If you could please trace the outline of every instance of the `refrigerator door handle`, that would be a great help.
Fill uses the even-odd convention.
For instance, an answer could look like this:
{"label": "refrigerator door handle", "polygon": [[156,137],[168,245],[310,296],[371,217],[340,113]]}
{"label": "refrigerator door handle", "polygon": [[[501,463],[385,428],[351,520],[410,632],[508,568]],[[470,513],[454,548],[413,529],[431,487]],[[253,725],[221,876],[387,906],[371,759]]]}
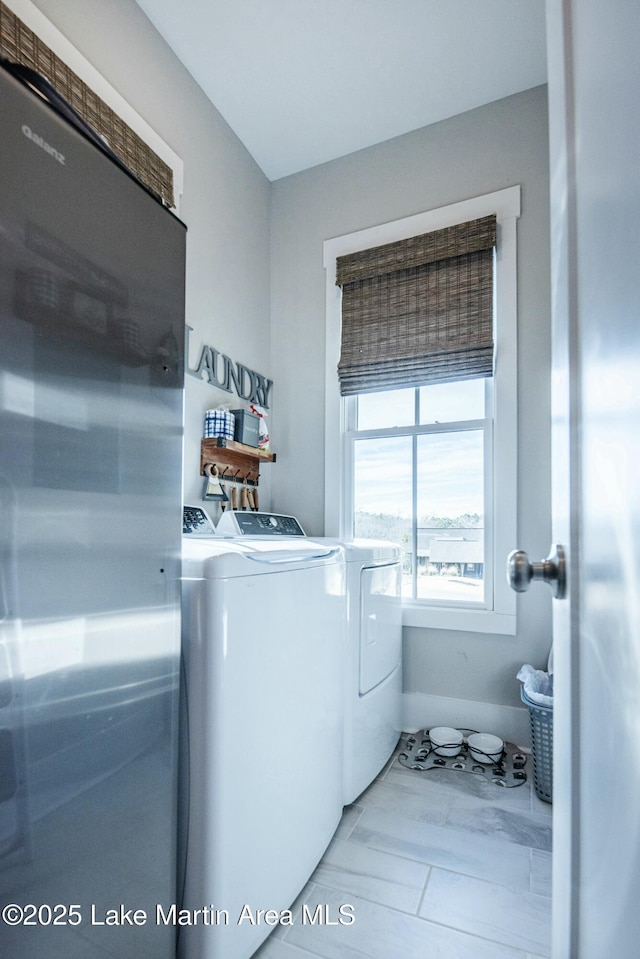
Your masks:
{"label": "refrigerator door handle", "polygon": [[8,610],[6,596],[5,577],[2,569],[0,567],[0,624],[8,618]]}

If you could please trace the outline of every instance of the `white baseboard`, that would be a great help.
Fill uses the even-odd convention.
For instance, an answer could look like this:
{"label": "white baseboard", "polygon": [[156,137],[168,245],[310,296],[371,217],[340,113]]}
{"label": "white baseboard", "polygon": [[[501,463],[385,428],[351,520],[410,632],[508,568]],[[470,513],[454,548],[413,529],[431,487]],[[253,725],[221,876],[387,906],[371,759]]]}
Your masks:
{"label": "white baseboard", "polygon": [[511,707],[502,705],[462,700],[417,693],[403,693],[403,731],[414,732],[434,726],[443,725],[459,728],[466,728],[494,734],[506,741],[513,743],[523,748],[530,749],[531,742],[528,710],[524,707]]}

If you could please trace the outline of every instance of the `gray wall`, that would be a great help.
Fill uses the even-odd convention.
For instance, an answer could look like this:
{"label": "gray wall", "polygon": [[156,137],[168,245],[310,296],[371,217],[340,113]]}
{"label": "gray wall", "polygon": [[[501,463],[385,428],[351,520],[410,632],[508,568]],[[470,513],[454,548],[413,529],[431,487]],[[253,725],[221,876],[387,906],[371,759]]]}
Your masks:
{"label": "gray wall", "polygon": [[[186,298],[187,322],[191,327],[193,365],[204,342],[271,379],[269,367],[270,340],[269,321],[269,181],[187,71],[182,66],[133,0],[34,0],[36,5],[184,161],[185,174],[180,216],[187,226],[187,275]],[[187,376],[184,486],[186,502],[199,502],[202,492],[199,451],[204,410],[230,400],[230,395]],[[263,467],[262,502],[268,504],[269,466]],[[237,397],[231,397],[232,406],[237,404]]]}
{"label": "gray wall", "polygon": [[[519,373],[519,543],[536,559],[547,555],[550,535],[550,325],[548,146],[546,90],[542,86],[275,182],[271,196],[272,369],[278,388],[273,403],[277,425],[278,468],[273,493],[273,507],[299,516],[309,534],[323,533],[324,487],[323,483],[325,283],[322,253],[323,240],[518,184],[522,186],[522,215],[518,223]],[[507,705],[519,705],[519,686],[514,676],[522,662],[544,665],[551,641],[550,597],[536,591],[519,598],[519,630],[516,638],[414,628],[405,630],[405,690]]]}

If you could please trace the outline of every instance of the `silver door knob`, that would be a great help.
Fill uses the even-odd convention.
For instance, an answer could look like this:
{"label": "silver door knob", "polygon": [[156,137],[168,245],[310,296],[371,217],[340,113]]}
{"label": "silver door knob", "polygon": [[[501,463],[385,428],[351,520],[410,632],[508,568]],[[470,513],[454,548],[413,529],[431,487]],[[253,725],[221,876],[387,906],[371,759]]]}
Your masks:
{"label": "silver door knob", "polygon": [[566,594],[566,560],[564,548],[556,544],[552,548],[548,557],[540,562],[530,563],[527,553],[522,550],[515,550],[510,553],[507,559],[507,581],[513,590],[523,592],[527,590],[532,580],[540,580],[549,584],[555,598],[562,599]]}

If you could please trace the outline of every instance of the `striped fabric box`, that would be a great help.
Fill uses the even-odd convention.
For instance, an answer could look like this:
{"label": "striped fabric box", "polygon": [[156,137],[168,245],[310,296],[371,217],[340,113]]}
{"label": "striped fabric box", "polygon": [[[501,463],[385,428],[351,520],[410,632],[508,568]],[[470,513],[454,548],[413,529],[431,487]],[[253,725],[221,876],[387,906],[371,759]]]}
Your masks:
{"label": "striped fabric box", "polygon": [[204,429],[203,438],[224,437],[234,439],[235,421],[234,414],[225,410],[213,409],[205,411]]}

